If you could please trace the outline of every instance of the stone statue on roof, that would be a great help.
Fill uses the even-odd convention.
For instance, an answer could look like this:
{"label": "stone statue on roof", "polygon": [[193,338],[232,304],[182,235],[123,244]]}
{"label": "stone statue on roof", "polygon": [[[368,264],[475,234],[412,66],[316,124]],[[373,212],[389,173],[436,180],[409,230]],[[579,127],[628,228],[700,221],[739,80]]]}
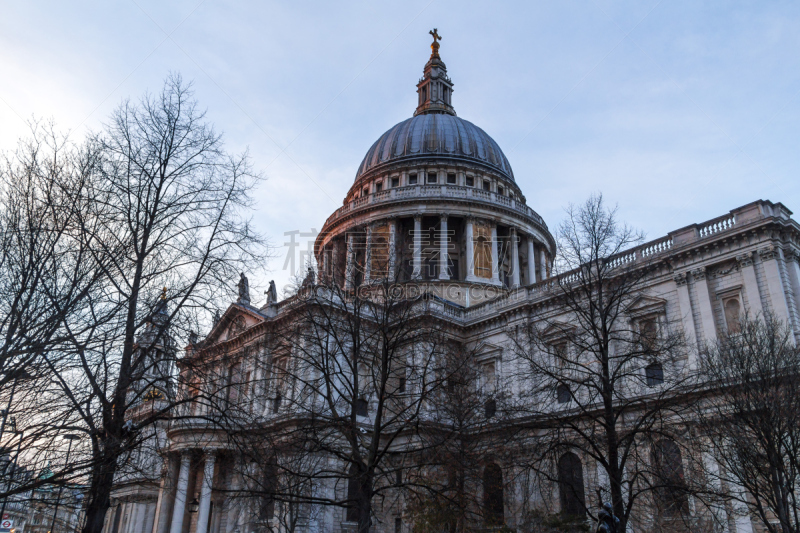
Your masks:
{"label": "stone statue on roof", "polygon": [[271,280],[269,284],[269,288],[266,292],[267,298],[267,305],[269,306],[277,304],[277,291],[274,280]]}
{"label": "stone statue on roof", "polygon": [[238,303],[249,305],[250,304],[249,283],[247,278],[244,273],[240,273],[240,279],[238,283]]}

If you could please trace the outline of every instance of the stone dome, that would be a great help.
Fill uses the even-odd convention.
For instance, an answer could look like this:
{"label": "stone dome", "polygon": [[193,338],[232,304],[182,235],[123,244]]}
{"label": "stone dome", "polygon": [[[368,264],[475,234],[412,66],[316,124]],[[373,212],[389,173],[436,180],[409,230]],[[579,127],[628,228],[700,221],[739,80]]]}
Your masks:
{"label": "stone dome", "polygon": [[512,169],[506,157],[498,145],[485,131],[468,121],[451,114],[441,113],[427,113],[417,115],[397,124],[382,135],[370,148],[359,167],[356,177],[356,182],[364,175],[383,166],[415,159],[428,159],[432,156],[441,159],[449,158],[455,161],[466,161],[484,165],[514,182]]}

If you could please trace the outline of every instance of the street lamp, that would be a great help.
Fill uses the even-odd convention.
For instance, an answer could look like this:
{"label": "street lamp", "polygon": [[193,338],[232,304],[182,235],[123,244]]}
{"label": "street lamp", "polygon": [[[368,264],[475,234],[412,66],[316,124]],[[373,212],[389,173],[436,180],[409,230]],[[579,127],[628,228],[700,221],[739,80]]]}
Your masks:
{"label": "street lamp", "polygon": [[[49,533],[55,533],[54,527],[60,502],[63,485],[60,484],[57,498]],[[68,468],[71,449],[73,441],[78,440],[80,437],[74,434],[65,434],[62,438],[69,441],[68,450],[65,463],[65,467]]]}
{"label": "street lamp", "polygon": [[189,503],[188,509],[190,513],[194,513],[198,512],[199,507],[199,503],[196,497]]}

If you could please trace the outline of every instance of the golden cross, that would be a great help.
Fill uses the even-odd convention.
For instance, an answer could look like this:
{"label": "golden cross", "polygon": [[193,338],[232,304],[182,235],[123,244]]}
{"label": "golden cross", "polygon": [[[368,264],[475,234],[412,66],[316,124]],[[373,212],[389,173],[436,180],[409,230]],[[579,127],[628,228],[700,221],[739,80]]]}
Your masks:
{"label": "golden cross", "polygon": [[438,35],[437,28],[434,28],[433,30],[428,33],[433,36],[434,42],[435,42],[438,40],[442,40],[442,37]]}

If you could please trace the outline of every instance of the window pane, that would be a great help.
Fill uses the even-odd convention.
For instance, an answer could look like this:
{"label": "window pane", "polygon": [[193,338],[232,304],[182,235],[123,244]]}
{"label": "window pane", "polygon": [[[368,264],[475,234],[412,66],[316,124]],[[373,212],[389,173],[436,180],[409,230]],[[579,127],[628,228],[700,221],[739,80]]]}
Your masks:
{"label": "window pane", "polygon": [[485,409],[485,418],[493,418],[496,413],[496,401],[493,399],[491,399],[486,402],[484,407]]}
{"label": "window pane", "polygon": [[571,399],[571,394],[570,390],[568,386],[564,384],[559,384],[556,390],[557,399],[558,403],[568,403]]}
{"label": "window pane", "polygon": [[653,387],[662,384],[664,381],[663,369],[660,363],[653,363],[645,368],[646,380],[648,387]]}
{"label": "window pane", "polygon": [[368,403],[366,399],[361,398],[356,400],[355,405],[355,412],[357,416],[362,416],[366,417],[368,414]]}

